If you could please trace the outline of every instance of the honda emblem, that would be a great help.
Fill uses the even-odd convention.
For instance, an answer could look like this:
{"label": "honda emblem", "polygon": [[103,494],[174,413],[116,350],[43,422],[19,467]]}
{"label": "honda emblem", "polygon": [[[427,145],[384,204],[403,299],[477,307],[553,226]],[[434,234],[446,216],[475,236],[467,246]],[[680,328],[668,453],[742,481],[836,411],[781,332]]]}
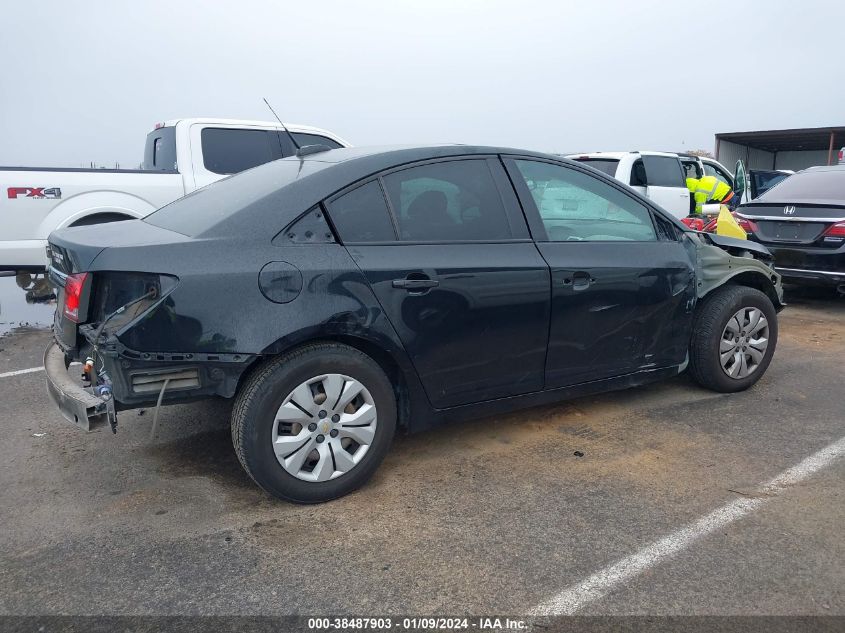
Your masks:
{"label": "honda emblem", "polygon": [[789,205],[784,207],[783,212],[786,215],[792,215],[796,212],[796,207],[792,205]]}

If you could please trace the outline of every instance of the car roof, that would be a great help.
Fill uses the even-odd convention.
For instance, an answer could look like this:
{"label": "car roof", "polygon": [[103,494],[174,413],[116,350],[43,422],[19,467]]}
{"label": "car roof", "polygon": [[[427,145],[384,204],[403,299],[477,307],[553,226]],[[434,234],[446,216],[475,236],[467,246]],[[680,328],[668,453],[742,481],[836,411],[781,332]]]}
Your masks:
{"label": "car roof", "polygon": [[648,155],[672,157],[681,157],[682,155],[674,152],[670,152],[650,150],[635,150],[622,152],[616,151],[609,151],[587,152],[564,154],[565,157],[571,159],[596,159],[619,160],[627,156],[647,154]]}
{"label": "car roof", "polygon": [[502,154],[555,160],[562,163],[572,162],[559,156],[514,148],[449,144],[451,145],[357,147],[334,149],[298,157],[289,157],[266,163],[219,181],[175,201],[155,212],[144,221],[180,232],[185,223],[194,222],[194,228],[185,234],[197,236],[239,235],[257,237],[266,234],[266,226],[285,225],[326,198],[349,186],[365,180],[378,173],[408,164],[432,159]]}
{"label": "car roof", "polygon": [[[816,172],[823,171],[845,171],[845,164],[841,164],[839,165],[815,166],[808,168],[802,171],[812,171]],[[796,173],[801,173],[800,171]]]}
{"label": "car roof", "polygon": [[507,147],[453,144],[434,144],[430,145],[400,145],[364,146],[334,149],[307,155],[301,158],[289,156],[281,161],[299,161],[338,164],[348,163],[352,172],[352,164],[356,166],[355,172],[365,172],[358,178],[363,178],[370,174],[407,163],[422,161],[430,159],[479,155],[496,155],[500,154],[526,156],[564,161],[568,160],[558,155],[535,151]]}
{"label": "car roof", "polygon": [[565,157],[570,159],[583,158],[598,159],[619,160],[625,156],[635,152],[584,152],[580,153],[565,154]]}

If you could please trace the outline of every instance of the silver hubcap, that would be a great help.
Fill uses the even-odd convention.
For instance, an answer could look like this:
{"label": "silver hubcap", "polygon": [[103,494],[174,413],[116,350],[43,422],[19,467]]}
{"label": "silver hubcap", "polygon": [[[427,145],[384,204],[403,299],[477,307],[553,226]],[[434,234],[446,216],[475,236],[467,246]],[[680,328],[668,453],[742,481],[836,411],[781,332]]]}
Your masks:
{"label": "silver hubcap", "polygon": [[723,370],[729,377],[737,379],[745,378],[756,370],[764,358],[768,346],[769,328],[767,320],[761,310],[751,307],[746,307],[737,311],[729,320],[723,332],[720,344],[720,360]]}
{"label": "silver hubcap", "polygon": [[350,377],[339,374],[327,374],[312,378],[302,383],[287,396],[276,413],[272,436],[273,449],[280,465],[290,474],[304,481],[319,482],[337,478],[348,472],[360,463],[374,440],[377,423],[376,406],[370,393],[361,383]]}

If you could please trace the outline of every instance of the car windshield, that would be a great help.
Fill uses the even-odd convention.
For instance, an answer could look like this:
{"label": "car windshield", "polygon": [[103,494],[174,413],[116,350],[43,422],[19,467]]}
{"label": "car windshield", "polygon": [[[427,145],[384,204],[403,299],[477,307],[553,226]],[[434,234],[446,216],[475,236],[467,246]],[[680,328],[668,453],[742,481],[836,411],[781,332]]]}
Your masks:
{"label": "car windshield", "polygon": [[615,176],[619,161],[615,159],[605,159],[583,158],[576,158],[577,162],[585,163],[591,167],[601,171],[610,176]]}
{"label": "car windshield", "polygon": [[839,169],[827,169],[823,170],[811,170],[800,172],[785,179],[761,195],[758,200],[780,202],[794,200],[802,200],[845,201],[845,170]]}
{"label": "car windshield", "polygon": [[200,189],[161,208],[144,219],[147,223],[193,237],[202,234],[225,219],[287,185],[328,167],[331,163],[290,158],[273,161],[223,179]]}

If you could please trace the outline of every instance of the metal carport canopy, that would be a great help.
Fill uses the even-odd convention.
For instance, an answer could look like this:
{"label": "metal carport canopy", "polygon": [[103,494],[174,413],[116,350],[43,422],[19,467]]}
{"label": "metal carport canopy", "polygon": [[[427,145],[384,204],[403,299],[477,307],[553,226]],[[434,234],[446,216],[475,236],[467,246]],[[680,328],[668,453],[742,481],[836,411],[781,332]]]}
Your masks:
{"label": "metal carport canopy", "polygon": [[719,146],[721,141],[726,141],[755,149],[771,152],[816,150],[828,150],[828,159],[827,164],[833,164],[835,149],[845,146],[845,126],[827,127],[724,133],[716,134],[716,150],[718,155]]}

